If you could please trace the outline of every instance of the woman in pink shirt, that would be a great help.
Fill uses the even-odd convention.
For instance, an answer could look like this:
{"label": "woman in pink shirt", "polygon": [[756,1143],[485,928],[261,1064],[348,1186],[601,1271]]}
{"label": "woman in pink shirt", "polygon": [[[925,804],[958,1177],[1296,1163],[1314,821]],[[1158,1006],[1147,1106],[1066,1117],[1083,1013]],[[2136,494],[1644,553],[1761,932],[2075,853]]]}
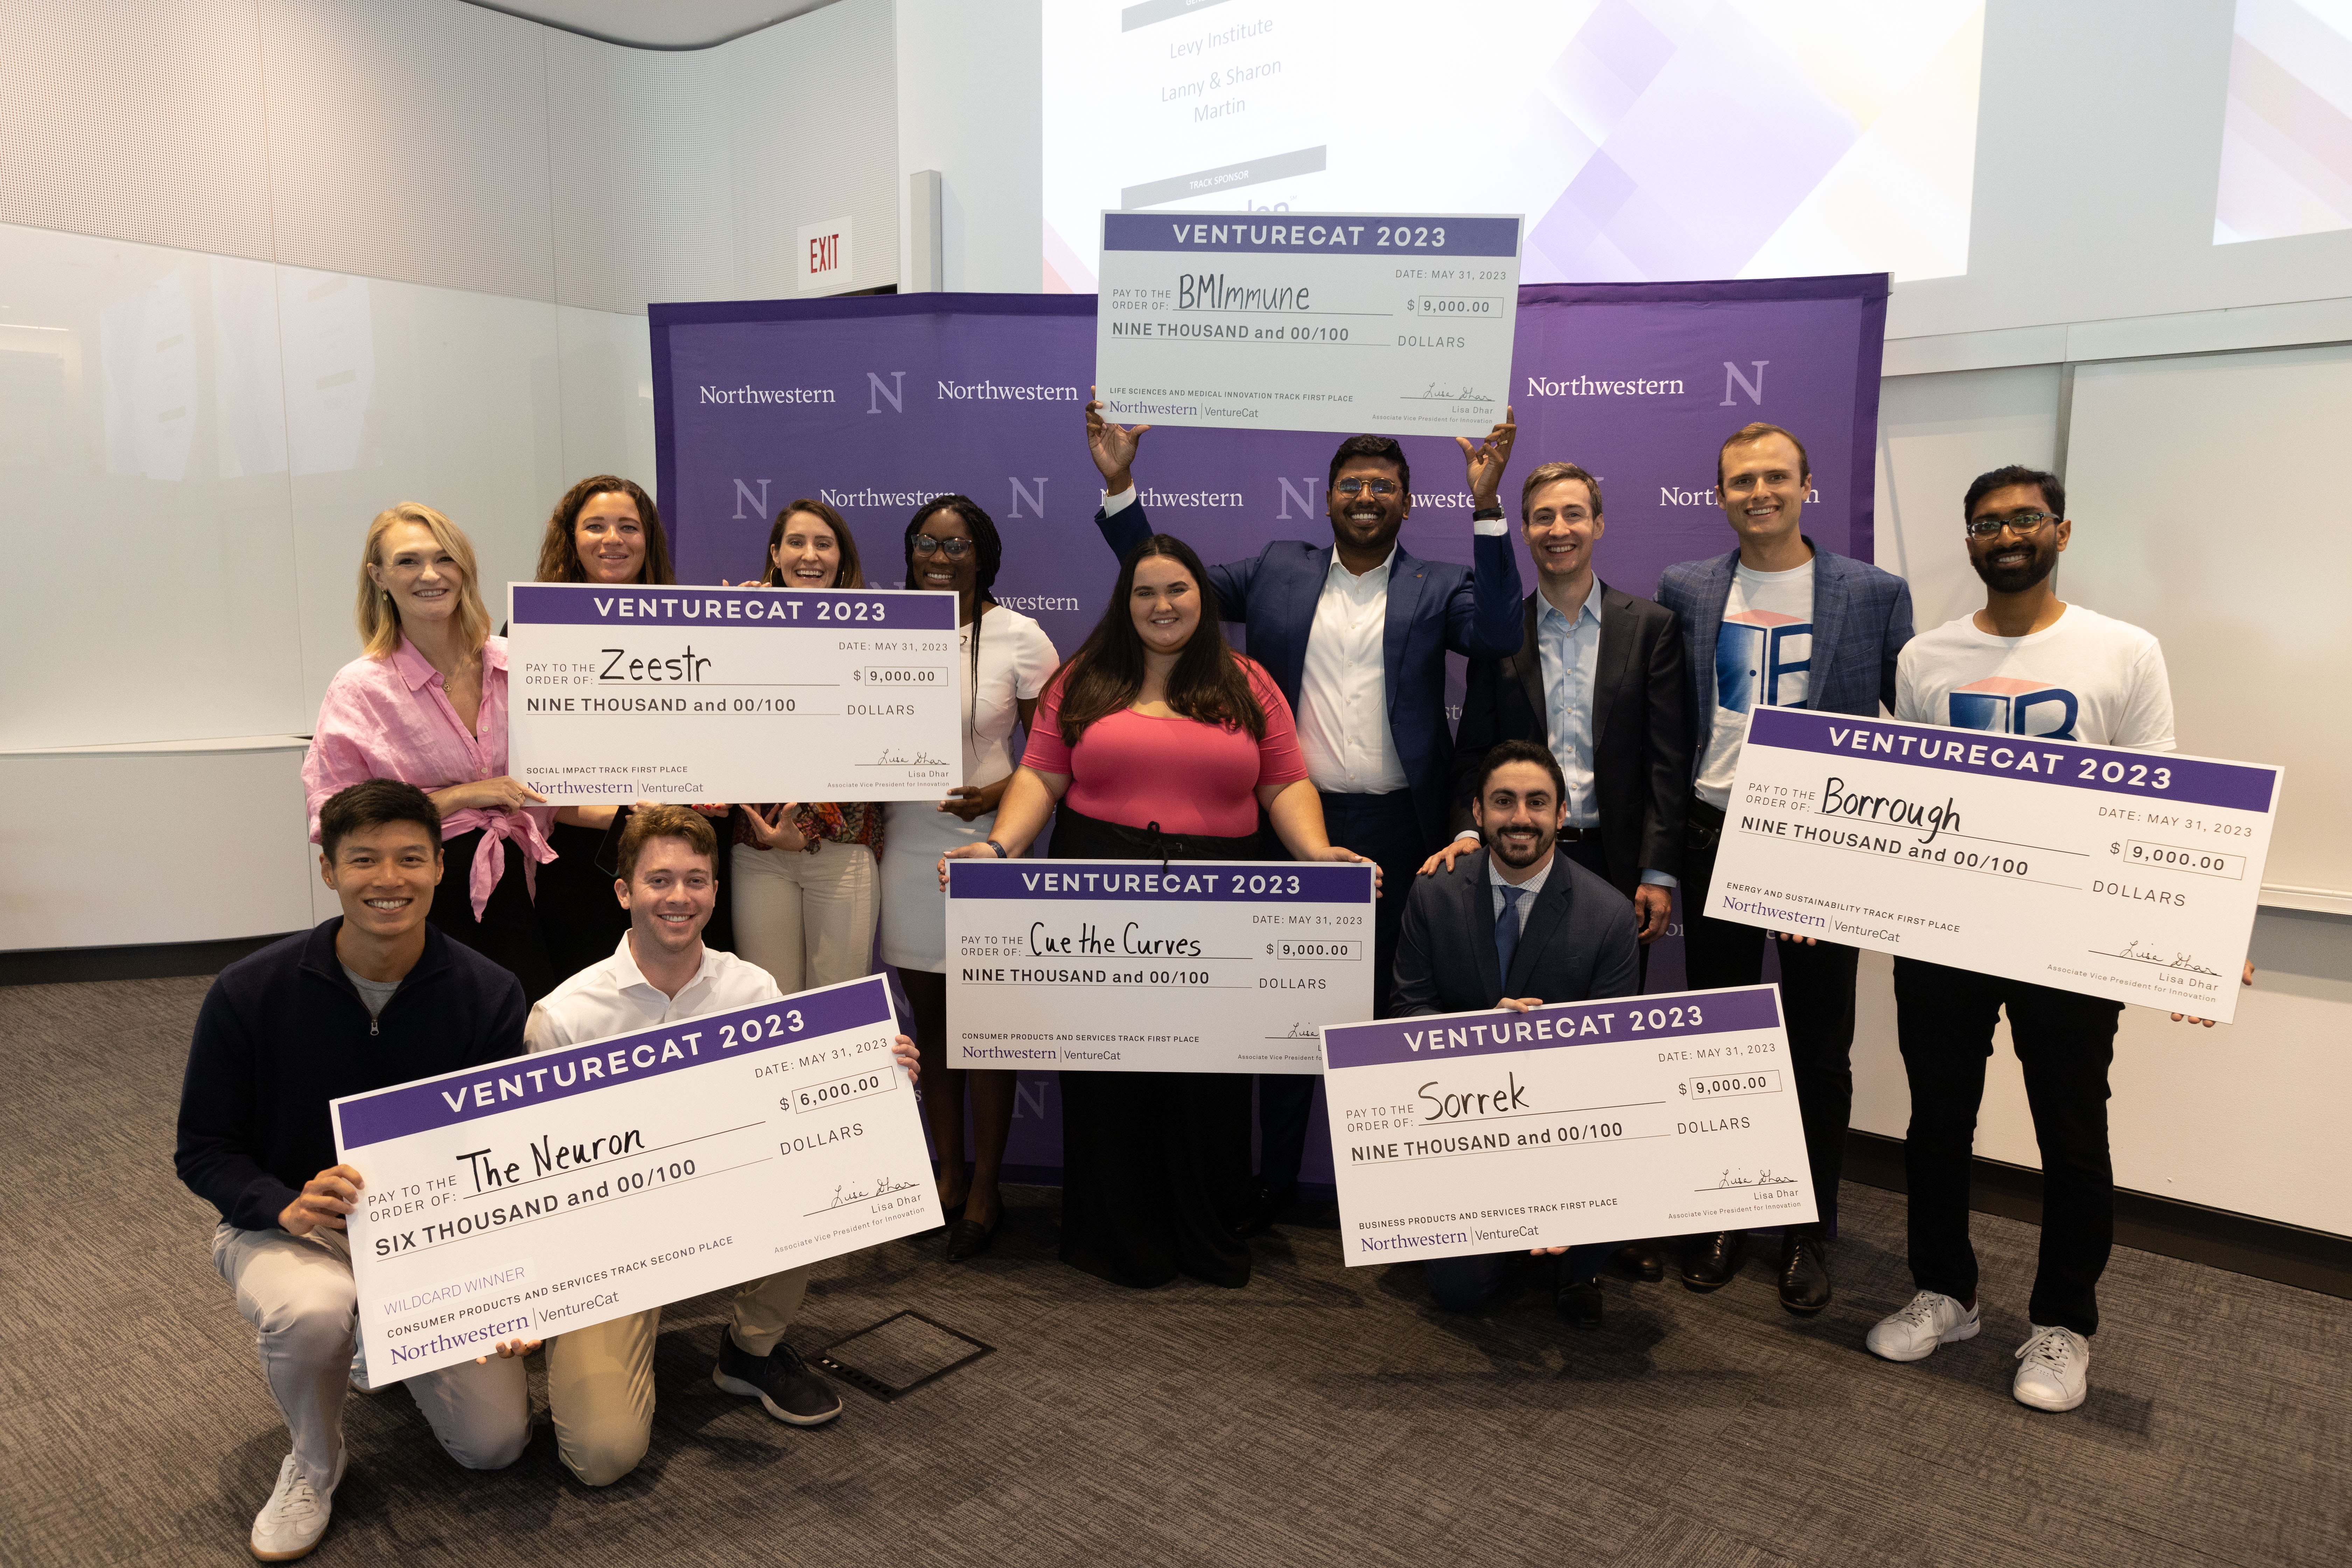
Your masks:
{"label": "woman in pink shirt", "polygon": [[[1307,779],[1289,706],[1265,670],[1224,644],[1213,593],[1199,558],[1182,541],[1160,533],[1128,555],[1105,616],[1042,695],[1023,764],[1003,794],[992,838],[950,850],[945,858],[1022,855],[1053,815],[1055,858],[1090,859],[1265,859],[1258,831],[1260,808],[1293,859],[1363,862],[1364,857],[1328,843],[1318,795]],[[1071,1071],[1061,1074],[1064,1127],[1063,1260],[1114,1283],[1150,1288],[1182,1273],[1231,1288],[1247,1283],[1251,1258],[1234,1231],[1251,1205],[1249,1075]]]}
{"label": "woman in pink shirt", "polygon": [[479,595],[475,554],[464,533],[433,508],[404,502],[379,514],[367,532],[360,573],[357,619],[364,651],[330,681],[303,771],[314,841],[320,805],[339,790],[371,777],[394,778],[425,789],[441,814],[445,862],[429,918],[446,932],[513,972],[533,1003],[555,984],[532,897],[536,866],[554,858],[545,834],[554,813],[541,795],[508,774],[509,687],[505,639],[489,635],[490,618]]}

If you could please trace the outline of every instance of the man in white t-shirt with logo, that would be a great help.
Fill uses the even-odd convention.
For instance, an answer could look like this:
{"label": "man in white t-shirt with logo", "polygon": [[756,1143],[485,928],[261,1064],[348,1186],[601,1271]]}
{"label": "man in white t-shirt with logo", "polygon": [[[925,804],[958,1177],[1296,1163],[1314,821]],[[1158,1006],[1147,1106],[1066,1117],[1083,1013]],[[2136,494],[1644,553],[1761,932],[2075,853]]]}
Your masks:
{"label": "man in white t-shirt with logo", "polygon": [[[1867,1348],[1885,1359],[1909,1363],[1979,1332],[1978,1265],[1969,1237],[1969,1199],[1973,1139],[1997,1018],[2005,1008],[2032,1109],[2044,1175],[2043,1216],[2038,1267],[2012,1393],[2021,1404],[2049,1412],[2076,1409],[2087,1394],[2088,1339],[2099,1326],[2095,1288],[2113,1246],[2114,1188],[2107,1132],[2108,1071],[2122,1003],[1897,956],[1894,963],[1899,1036],[1913,1105],[1906,1145],[1909,1259],[1918,1294],[1868,1331]],[[2174,749],[2173,712],[2163,654],[2151,633],[2059,599],[2052,576],[2071,535],[2063,484],[2050,473],[2011,465],[1980,475],[1965,493],[1964,516],[1970,563],[1988,588],[1986,607],[1915,637],[1900,654],[1895,717],[1909,721],[2161,752]]]}
{"label": "man in white t-shirt with logo", "polygon": [[[1813,483],[1804,447],[1780,426],[1753,423],[1733,433],[1719,449],[1717,499],[1739,542],[1738,552],[1669,567],[1655,597],[1677,616],[1684,636],[1696,767],[1686,814],[1681,877],[1686,984],[1694,989],[1756,984],[1760,979],[1765,931],[1704,915],[1728,797],[1749,713],[1758,703],[1873,717],[1895,703],[1896,657],[1912,634],[1908,585],[1874,565],[1819,547],[1801,532],[1801,519]],[[1775,1275],[1781,1305],[1801,1317],[1821,1312],[1832,1296],[1826,1242],[1832,1237],[1853,1087],[1850,1063],[1858,954],[1853,947],[1783,934],[1778,942],[1782,1005],[1819,1221],[1783,1230]],[[1690,1237],[1681,1268],[1686,1289],[1710,1292],[1737,1277],[1748,1242],[1744,1231]]]}

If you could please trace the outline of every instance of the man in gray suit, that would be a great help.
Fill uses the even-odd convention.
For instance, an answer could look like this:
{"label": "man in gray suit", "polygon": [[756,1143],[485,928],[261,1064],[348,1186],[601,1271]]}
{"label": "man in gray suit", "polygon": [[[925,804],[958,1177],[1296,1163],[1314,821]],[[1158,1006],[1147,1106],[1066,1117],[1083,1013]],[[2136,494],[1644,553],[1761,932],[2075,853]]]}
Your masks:
{"label": "man in gray suit", "polygon": [[[1760,979],[1764,931],[1703,915],[1748,715],[1758,703],[1867,716],[1895,709],[1897,657],[1913,632],[1908,584],[1873,565],[1819,548],[1800,529],[1812,476],[1801,442],[1780,426],[1753,423],[1733,433],[1719,448],[1717,498],[1739,542],[1737,552],[1669,567],[1662,576],[1656,599],[1678,616],[1685,639],[1696,760],[1681,870],[1686,984],[1691,990],[1755,984]],[[1825,1239],[1832,1234],[1853,1089],[1850,1063],[1858,952],[1848,946],[1783,934],[1777,945],[1787,1034],[1820,1222],[1784,1231],[1777,1270],[1780,1300],[1793,1314],[1817,1314],[1832,1298]],[[1683,1283],[1697,1292],[1718,1289],[1737,1275],[1746,1246],[1744,1231],[1695,1237],[1683,1261]]]}
{"label": "man in gray suit", "polygon": [[[1535,1006],[1639,994],[1639,948],[1633,906],[1615,887],[1555,849],[1567,810],[1564,771],[1548,747],[1509,739],[1488,748],[1471,808],[1486,846],[1438,872],[1415,879],[1403,917],[1394,978],[1397,1016]],[[1431,1260],[1426,1266],[1432,1296],[1448,1310],[1473,1310],[1493,1298],[1519,1253]],[[1560,1312],[1580,1328],[1599,1328],[1603,1311],[1598,1268],[1617,1242],[1538,1250],[1547,1256],[1565,1252],[1554,1297]]]}

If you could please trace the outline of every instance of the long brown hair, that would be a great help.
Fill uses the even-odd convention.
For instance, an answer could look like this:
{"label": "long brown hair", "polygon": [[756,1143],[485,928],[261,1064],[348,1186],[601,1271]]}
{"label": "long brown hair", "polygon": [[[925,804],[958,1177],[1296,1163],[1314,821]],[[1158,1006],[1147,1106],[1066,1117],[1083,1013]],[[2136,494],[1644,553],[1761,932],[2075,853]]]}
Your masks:
{"label": "long brown hair", "polygon": [[1111,600],[1099,622],[1057,678],[1063,684],[1057,726],[1066,745],[1076,746],[1090,724],[1129,707],[1143,689],[1146,650],[1134,624],[1131,599],[1136,574],[1140,563],[1156,557],[1174,560],[1190,574],[1200,597],[1201,620],[1168,677],[1166,700],[1172,711],[1193,721],[1248,731],[1254,740],[1264,740],[1266,718],[1241,662],[1224,641],[1216,594],[1196,552],[1180,539],[1162,533],[1148,537],[1126,556]]}
{"label": "long brown hair", "polygon": [[777,514],[769,537],[763,586],[786,586],[773,555],[782,538],[789,517],[796,512],[805,512],[824,521],[833,533],[842,555],[831,588],[861,589],[867,587],[854,536],[838,510],[822,501],[804,498],[793,500]]}
{"label": "long brown hair", "polygon": [[477,558],[467,537],[442,513],[420,503],[400,502],[378,514],[366,532],[359,573],[355,618],[365,656],[379,658],[388,658],[399,647],[404,633],[398,611],[388,591],[376,587],[369,573],[369,565],[382,566],[383,541],[391,527],[404,522],[424,526],[457,564],[461,578],[456,620],[460,640],[468,650],[479,650],[490,634],[491,621],[479,592]]}
{"label": "long brown hair", "polygon": [[576,539],[577,520],[590,500],[603,493],[621,493],[633,500],[645,531],[645,553],[637,582],[652,585],[672,585],[675,582],[674,569],[658,509],[650,495],[633,480],[605,473],[583,479],[566,490],[551,515],[539,556],[536,582],[579,584],[591,581],[578,556]]}

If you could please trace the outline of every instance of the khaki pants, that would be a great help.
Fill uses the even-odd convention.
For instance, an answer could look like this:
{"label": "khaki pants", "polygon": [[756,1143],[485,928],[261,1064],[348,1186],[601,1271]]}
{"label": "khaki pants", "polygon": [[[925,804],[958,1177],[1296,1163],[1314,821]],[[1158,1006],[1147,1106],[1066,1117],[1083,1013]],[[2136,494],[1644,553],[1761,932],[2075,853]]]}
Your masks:
{"label": "khaki pants", "polygon": [[[549,1342],[547,1354],[551,1411],[562,1462],[585,1486],[609,1486],[632,1471],[647,1450],[656,1400],[652,1367],[662,1311],[656,1308],[581,1330],[569,1331]],[[730,1332],[738,1347],[752,1356],[764,1356],[782,1339],[805,1294],[811,1268],[803,1266],[744,1285],[731,1301]]]}
{"label": "khaki pants", "polygon": [[[279,1229],[243,1230],[223,1223],[214,1232],[213,1255],[216,1270],[234,1289],[239,1312],[255,1327],[260,1367],[290,1430],[293,1454],[320,1497],[329,1497],[342,1452],[342,1407],[351,1382],[356,1334],[356,1297],[346,1233],[322,1229],[300,1238]],[[470,1361],[406,1379],[406,1386],[446,1452],[465,1468],[495,1469],[512,1464],[529,1442],[529,1397],[523,1360],[492,1355],[480,1364]]]}
{"label": "khaki pants", "polygon": [[738,955],[767,970],[785,994],[858,978],[870,973],[878,911],[877,867],[873,852],[865,846],[824,842],[815,853],[760,849],[740,843],[731,847],[731,904]]}

